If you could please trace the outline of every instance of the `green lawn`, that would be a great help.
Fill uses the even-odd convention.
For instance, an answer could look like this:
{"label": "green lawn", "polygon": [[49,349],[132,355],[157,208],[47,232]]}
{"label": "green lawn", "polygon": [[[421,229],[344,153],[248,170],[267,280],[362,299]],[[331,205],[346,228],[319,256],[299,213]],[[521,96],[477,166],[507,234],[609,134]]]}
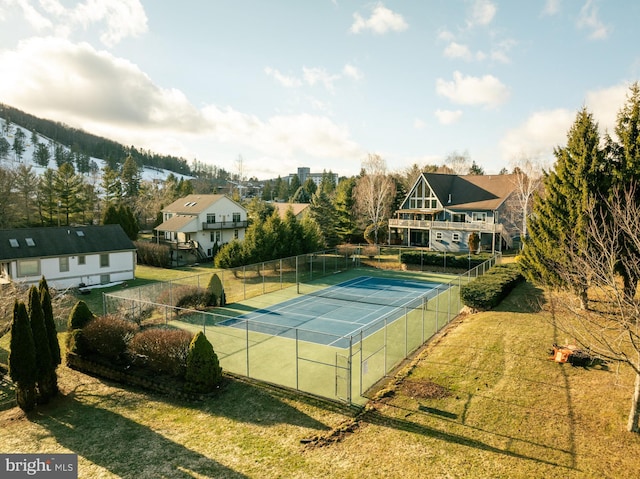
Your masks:
{"label": "green lawn", "polygon": [[[27,418],[17,408],[0,412],[0,450],[4,452],[73,452],[79,455],[80,477],[169,478],[204,477],[391,478],[436,477],[512,478],[553,477],[574,478],[637,477],[640,472],[640,437],[624,431],[633,382],[630,372],[613,364],[585,369],[557,364],[546,359],[552,343],[564,341],[545,310],[532,309],[530,300],[540,293],[527,284],[517,288],[498,310],[464,317],[420,353],[411,365],[402,370],[383,399],[372,401],[362,415],[338,404],[250,382],[228,379],[217,397],[198,403],[185,403],[97,379],[60,367],[60,381],[64,396]],[[324,447],[303,444],[315,436]],[[7,348],[7,337],[0,339],[0,353]]]}

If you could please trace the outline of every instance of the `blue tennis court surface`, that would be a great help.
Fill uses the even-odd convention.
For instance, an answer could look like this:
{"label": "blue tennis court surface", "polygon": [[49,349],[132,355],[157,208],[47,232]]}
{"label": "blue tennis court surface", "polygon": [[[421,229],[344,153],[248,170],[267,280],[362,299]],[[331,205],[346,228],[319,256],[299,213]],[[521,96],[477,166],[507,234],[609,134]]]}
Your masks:
{"label": "blue tennis court surface", "polygon": [[309,285],[300,285],[301,292],[307,292],[298,297],[221,322],[219,325],[246,328],[252,331],[322,344],[341,346],[345,341],[341,338],[354,336],[366,329],[368,335],[377,329],[369,326],[379,322],[381,328],[384,324],[383,318],[392,321],[402,316],[406,307],[414,308],[421,305],[425,298],[430,299],[444,290],[449,286],[438,283],[362,276],[330,287],[313,291]]}

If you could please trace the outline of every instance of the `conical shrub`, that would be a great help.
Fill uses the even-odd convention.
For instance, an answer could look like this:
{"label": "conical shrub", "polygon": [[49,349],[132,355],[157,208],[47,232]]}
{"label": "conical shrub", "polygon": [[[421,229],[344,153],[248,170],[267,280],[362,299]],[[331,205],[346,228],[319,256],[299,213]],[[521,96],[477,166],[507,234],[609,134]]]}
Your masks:
{"label": "conical shrub", "polygon": [[36,382],[37,374],[35,345],[28,315],[27,310],[24,303],[15,301],[11,329],[10,351],[8,360],[9,364],[9,374],[15,385],[17,405],[26,412],[33,410],[36,404]]}
{"label": "conical shrub", "polygon": [[186,389],[192,392],[205,393],[213,391],[222,378],[222,370],[219,364],[218,358],[211,344],[202,332],[198,332],[191,341],[187,357],[186,382]]}

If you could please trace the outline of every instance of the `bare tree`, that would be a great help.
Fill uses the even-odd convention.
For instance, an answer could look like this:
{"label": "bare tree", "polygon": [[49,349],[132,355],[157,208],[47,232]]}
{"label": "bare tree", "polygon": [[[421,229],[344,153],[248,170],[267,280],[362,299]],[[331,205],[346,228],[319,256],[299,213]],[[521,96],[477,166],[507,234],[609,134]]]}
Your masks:
{"label": "bare tree", "polygon": [[392,178],[386,172],[386,164],[383,158],[378,155],[369,154],[367,160],[363,161],[362,166],[362,175],[358,180],[354,190],[355,206],[357,211],[364,216],[368,224],[373,225],[374,237],[374,242],[378,244],[378,231],[383,221],[388,219],[391,207],[395,194],[395,184]]}
{"label": "bare tree", "polygon": [[454,174],[459,175],[468,175],[472,164],[468,152],[461,153],[454,151],[447,156],[445,160],[445,164]]}
{"label": "bare tree", "polygon": [[514,194],[522,215],[521,236],[526,238],[527,232],[527,220],[530,213],[532,196],[535,191],[539,190],[542,183],[543,173],[543,164],[539,159],[531,158],[526,156],[522,156],[514,159],[510,162],[513,169],[513,179],[516,189]]}
{"label": "bare tree", "polygon": [[[638,191],[636,186],[632,186],[624,191],[615,193],[610,200],[601,202],[602,207],[592,207],[589,216],[589,223],[587,227],[588,252],[580,252],[575,248],[566,248],[571,267],[559,272],[569,280],[577,274],[589,279],[589,295],[598,300],[590,310],[585,310],[578,304],[574,305],[565,298],[558,304],[572,313],[569,320],[562,321],[558,318],[559,327],[574,338],[576,342],[603,358],[628,365],[635,374],[633,397],[627,423],[627,430],[640,433],[640,302],[627,294],[620,276],[619,259],[622,241],[633,243],[634,251],[640,252],[640,209],[635,207],[635,198]],[[623,267],[635,277],[640,277],[640,255],[625,261]],[[601,219],[604,215],[610,217],[611,221],[604,224]]]}

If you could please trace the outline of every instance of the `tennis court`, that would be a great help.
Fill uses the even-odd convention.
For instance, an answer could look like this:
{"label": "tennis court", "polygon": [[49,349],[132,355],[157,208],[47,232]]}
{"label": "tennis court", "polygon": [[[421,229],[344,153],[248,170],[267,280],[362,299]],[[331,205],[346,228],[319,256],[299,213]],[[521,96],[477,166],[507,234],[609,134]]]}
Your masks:
{"label": "tennis court", "polygon": [[255,332],[295,339],[336,347],[345,347],[350,343],[350,338],[364,333],[363,338],[370,335],[386,325],[380,318],[387,318],[387,323],[404,315],[407,308],[415,308],[444,291],[448,286],[440,283],[366,276],[360,276],[335,285],[318,289],[306,284],[298,297],[221,322],[218,326],[234,326]]}

